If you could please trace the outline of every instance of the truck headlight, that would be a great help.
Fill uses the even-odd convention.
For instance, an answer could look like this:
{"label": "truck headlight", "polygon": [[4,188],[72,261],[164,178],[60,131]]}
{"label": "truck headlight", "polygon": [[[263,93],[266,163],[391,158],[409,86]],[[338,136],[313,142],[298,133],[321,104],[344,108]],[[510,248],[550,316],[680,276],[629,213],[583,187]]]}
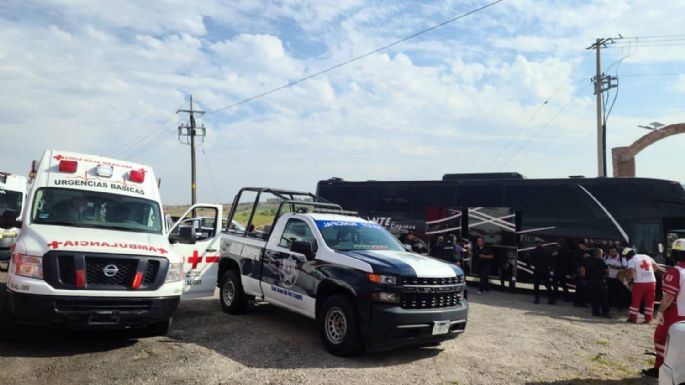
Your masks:
{"label": "truck headlight", "polygon": [[12,255],[12,260],[13,268],[12,272],[16,275],[27,277],[42,279],[43,275],[42,258],[40,257],[19,254],[16,253]]}
{"label": "truck headlight", "polygon": [[183,263],[170,263],[169,265],[169,269],[167,274],[165,282],[175,282],[179,281],[183,279]]}
{"label": "truck headlight", "polygon": [[398,303],[400,302],[400,298],[399,294],[390,292],[373,292],[371,296],[373,301],[379,302],[394,303]]}
{"label": "truck headlight", "polygon": [[384,275],[374,274],[369,273],[367,276],[369,280],[369,281],[380,284],[395,285],[396,285],[397,280],[395,276]]}

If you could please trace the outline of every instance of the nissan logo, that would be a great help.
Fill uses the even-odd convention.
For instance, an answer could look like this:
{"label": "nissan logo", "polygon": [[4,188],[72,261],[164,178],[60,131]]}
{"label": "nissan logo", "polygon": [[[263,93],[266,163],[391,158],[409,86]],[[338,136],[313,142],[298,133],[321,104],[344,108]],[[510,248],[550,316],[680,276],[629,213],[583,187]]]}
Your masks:
{"label": "nissan logo", "polygon": [[104,275],[108,277],[112,277],[116,275],[117,274],[119,270],[117,266],[112,264],[111,264],[104,267],[103,270]]}

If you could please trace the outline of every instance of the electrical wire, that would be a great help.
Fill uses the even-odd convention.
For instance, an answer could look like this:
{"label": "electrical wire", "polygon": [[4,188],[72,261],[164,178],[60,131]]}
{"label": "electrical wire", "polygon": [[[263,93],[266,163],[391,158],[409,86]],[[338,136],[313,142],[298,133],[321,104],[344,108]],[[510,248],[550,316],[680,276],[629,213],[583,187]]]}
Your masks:
{"label": "electrical wire", "polygon": [[542,109],[549,104],[551,100],[568,80],[569,80],[580,66],[590,55],[591,51],[587,51],[590,52],[586,54],[578,64],[576,64],[569,74],[553,91],[534,112],[521,127],[515,136],[511,137],[505,146],[500,150],[496,156],[492,158],[486,167],[485,170],[486,173],[509,148],[513,143],[513,142],[519,138]]}
{"label": "electrical wire", "polygon": [[215,202],[219,203],[220,199],[216,182],[216,178],[214,176],[213,170],[208,155],[206,154],[204,145],[204,141],[203,140],[200,144],[201,151],[205,160],[212,184],[214,190],[215,198],[216,198]]}
{"label": "electrical wire", "polygon": [[[119,156],[125,160],[129,160],[140,156],[146,153],[151,149],[155,147],[153,144],[157,144],[166,140],[172,137],[171,134],[177,131],[177,127],[172,127],[171,129],[161,132],[147,141],[140,144],[140,146],[137,146],[137,152],[135,149],[130,151],[126,154]],[[173,116],[177,116],[176,114]]]}
{"label": "electrical wire", "polygon": [[400,44],[404,42],[422,35],[466,17],[493,6],[505,0],[497,0],[491,2],[453,18],[412,34],[363,54],[334,65],[322,70],[286,84],[261,93],[206,113],[205,115],[211,115],[218,112],[236,107],[285,89],[332,71],[352,63],[381,52]]}
{"label": "electrical wire", "polygon": [[[175,111],[174,113],[153,129],[142,135],[138,137],[134,140],[112,152],[111,156],[115,158],[121,156],[130,152],[134,149],[140,146],[142,142],[148,138],[156,133],[172,120],[177,113]],[[180,109],[183,105],[182,103],[176,110]]]}

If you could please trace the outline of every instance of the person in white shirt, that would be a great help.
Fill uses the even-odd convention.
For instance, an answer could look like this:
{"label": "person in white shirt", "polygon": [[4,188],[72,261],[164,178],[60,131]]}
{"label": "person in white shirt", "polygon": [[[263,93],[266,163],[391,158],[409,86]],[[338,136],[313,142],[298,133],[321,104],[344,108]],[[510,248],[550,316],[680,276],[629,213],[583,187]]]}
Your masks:
{"label": "person in white shirt", "polygon": [[628,289],[619,278],[619,272],[624,271],[628,269],[628,261],[622,256],[619,253],[615,246],[610,246],[605,261],[609,269],[607,284],[609,302],[610,306],[616,307],[620,309],[627,307],[630,301],[630,295]]}
{"label": "person in white shirt", "polygon": [[629,276],[633,277],[632,300],[629,309],[629,317],[627,321],[633,323],[637,323],[637,315],[639,311],[641,302],[644,298],[644,318],[646,323],[652,322],[655,301],[656,287],[656,277],[654,273],[659,268],[655,261],[649,256],[644,254],[636,254],[635,250],[630,248],[624,248],[622,253],[628,261],[628,266]]}

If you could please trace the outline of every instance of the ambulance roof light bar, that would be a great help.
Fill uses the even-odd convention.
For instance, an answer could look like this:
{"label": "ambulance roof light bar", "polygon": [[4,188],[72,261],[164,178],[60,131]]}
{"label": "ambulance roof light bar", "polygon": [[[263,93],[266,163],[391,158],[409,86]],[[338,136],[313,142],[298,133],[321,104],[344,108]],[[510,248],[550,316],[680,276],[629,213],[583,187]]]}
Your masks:
{"label": "ambulance roof light bar", "polygon": [[129,173],[129,180],[133,182],[139,183],[143,183],[145,178],[145,170],[141,168],[142,169],[136,170],[131,170]]}
{"label": "ambulance roof light bar", "polygon": [[108,177],[106,178],[112,177],[113,173],[113,167],[114,166],[101,164],[96,167],[96,174],[101,177]]}
{"label": "ambulance roof light bar", "polygon": [[73,160],[60,160],[58,168],[60,172],[73,173],[77,171],[78,166],[78,162]]}

